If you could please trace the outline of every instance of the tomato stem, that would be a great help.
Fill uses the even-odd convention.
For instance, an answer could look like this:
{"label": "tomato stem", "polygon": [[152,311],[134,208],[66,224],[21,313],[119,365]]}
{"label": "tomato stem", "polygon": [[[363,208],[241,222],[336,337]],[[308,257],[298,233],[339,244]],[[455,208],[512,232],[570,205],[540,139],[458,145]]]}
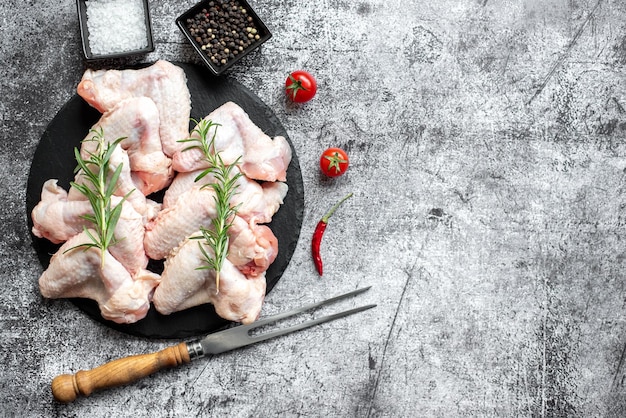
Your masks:
{"label": "tomato stem", "polygon": [[309,90],[302,85],[302,81],[296,79],[291,75],[289,75],[289,79],[291,80],[292,84],[291,84],[286,88],[291,91],[292,95],[292,99],[296,99],[297,92],[301,90],[307,91]]}
{"label": "tomato stem", "polygon": [[335,153],[331,156],[327,156],[323,157],[326,158],[329,162],[328,168],[327,171],[329,172],[333,169],[335,170],[335,174],[339,174],[341,172],[341,168],[340,164],[344,163],[342,164],[348,163],[348,160],[341,158],[339,152],[333,152]]}

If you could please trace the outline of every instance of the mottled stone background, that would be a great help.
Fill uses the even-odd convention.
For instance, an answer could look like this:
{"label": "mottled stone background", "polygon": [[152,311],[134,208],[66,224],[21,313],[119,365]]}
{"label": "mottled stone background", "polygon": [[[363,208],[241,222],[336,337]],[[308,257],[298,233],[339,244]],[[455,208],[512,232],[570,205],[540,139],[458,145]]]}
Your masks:
{"label": "mottled stone background", "polygon": [[[48,389],[55,375],[94,367],[113,358],[162,349],[173,342],[130,337],[93,321],[67,301],[42,300],[36,282],[41,273],[26,223],[25,194],[30,162],[45,127],[74,92],[83,70],[75,2],[4,0],[0,5],[0,109],[2,144],[0,151],[0,217],[3,227],[0,249],[0,310],[1,416],[169,417],[173,416],[244,417],[391,417],[512,416],[557,417],[626,416],[626,338],[624,269],[626,260],[626,3],[621,0],[476,0],[250,1],[275,36],[228,75],[251,89],[272,108],[289,133],[300,159],[305,188],[305,215],[301,238],[286,274],[268,297],[263,311],[266,315],[369,284],[374,288],[360,299],[344,302],[335,309],[375,302],[378,308],[333,323],[152,376],[127,387],[100,392],[69,405],[57,404]],[[173,21],[194,1],[150,0],[156,51],[140,59],[197,62]],[[332,219],[324,241],[325,277],[317,278],[310,256],[309,241],[316,222],[331,203],[351,190],[356,194]],[[317,98],[302,107],[286,103],[281,86],[289,71],[301,68],[314,72],[320,85]],[[352,164],[347,176],[331,181],[320,177],[316,163],[323,148],[339,145],[349,151]]]}

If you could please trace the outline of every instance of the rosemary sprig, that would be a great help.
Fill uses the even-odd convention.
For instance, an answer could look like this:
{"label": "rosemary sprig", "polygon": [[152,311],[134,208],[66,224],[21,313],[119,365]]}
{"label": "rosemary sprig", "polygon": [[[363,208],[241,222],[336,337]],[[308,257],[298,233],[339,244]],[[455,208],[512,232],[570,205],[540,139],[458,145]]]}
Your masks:
{"label": "rosemary sprig", "polygon": [[220,125],[210,120],[203,119],[199,122],[192,120],[197,125],[192,132],[197,134],[199,138],[190,138],[179,141],[193,144],[183,150],[198,149],[202,152],[208,163],[209,167],[198,175],[195,180],[197,182],[211,173],[216,180],[201,187],[212,187],[215,193],[214,198],[216,205],[216,216],[211,223],[212,228],[200,227],[201,236],[191,238],[202,239],[213,250],[213,254],[209,253],[200,242],[199,246],[205,260],[206,264],[197,269],[213,269],[216,273],[216,289],[219,293],[220,272],[224,262],[228,255],[229,239],[228,231],[233,221],[239,206],[231,206],[230,202],[238,187],[237,180],[243,174],[239,172],[233,173],[233,168],[238,164],[239,158],[232,165],[226,165],[221,158],[220,153],[215,151],[215,140],[217,129]]}
{"label": "rosemary sprig", "polygon": [[68,251],[78,247],[99,248],[101,252],[101,265],[104,265],[104,252],[118,241],[114,235],[114,231],[122,211],[122,204],[128,195],[124,196],[122,200],[113,207],[111,199],[116,189],[117,182],[122,170],[122,163],[110,174],[110,159],[115,147],[125,138],[119,138],[111,143],[105,140],[103,129],[90,129],[92,136],[82,141],[93,141],[97,143],[95,152],[88,152],[88,159],[83,158],[78,148],[74,149],[77,166],[74,171],[75,175],[80,172],[84,173],[86,179],[85,183],[70,182],[71,185],[88,198],[94,213],[81,216],[93,224],[96,234],[92,234],[85,225],[84,230],[92,242],[82,244],[67,250]]}

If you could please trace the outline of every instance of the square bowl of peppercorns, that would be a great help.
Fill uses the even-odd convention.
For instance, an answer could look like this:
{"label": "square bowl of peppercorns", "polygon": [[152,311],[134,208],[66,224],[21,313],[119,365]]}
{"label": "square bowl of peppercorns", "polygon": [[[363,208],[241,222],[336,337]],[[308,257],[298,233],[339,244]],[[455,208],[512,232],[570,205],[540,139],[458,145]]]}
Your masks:
{"label": "square bowl of peppercorns", "polygon": [[144,54],[154,51],[148,0],[76,0],[84,56],[87,61],[106,59],[121,58],[140,54]]}
{"label": "square bowl of peppercorns", "polygon": [[205,0],[198,3],[176,19],[178,26],[202,60],[214,75],[222,74],[249,53],[257,48],[272,36],[268,29],[251,7],[245,0]]}

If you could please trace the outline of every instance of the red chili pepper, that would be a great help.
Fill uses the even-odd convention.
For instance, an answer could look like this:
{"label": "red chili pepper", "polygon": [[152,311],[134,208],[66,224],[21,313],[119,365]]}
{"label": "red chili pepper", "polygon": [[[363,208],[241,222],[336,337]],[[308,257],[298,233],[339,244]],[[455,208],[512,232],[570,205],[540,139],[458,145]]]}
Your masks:
{"label": "red chili pepper", "polygon": [[346,200],[351,197],[354,193],[350,193],[338,202],[324,215],[318,223],[314,232],[312,240],[312,253],[315,266],[320,276],[322,276],[323,272],[323,265],[320,252],[321,241],[325,231],[329,219],[340,205]]}

